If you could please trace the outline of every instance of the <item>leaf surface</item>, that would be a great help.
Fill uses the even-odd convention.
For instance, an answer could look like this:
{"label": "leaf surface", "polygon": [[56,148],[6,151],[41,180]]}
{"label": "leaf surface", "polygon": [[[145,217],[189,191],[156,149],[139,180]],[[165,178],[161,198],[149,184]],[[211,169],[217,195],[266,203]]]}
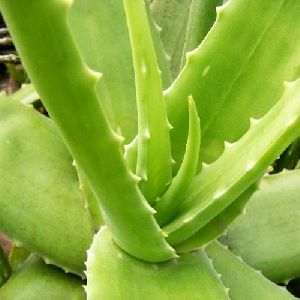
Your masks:
{"label": "leaf surface", "polygon": [[260,190],[254,194],[248,205],[246,214],[241,216],[230,226],[228,231],[223,240],[235,254],[242,256],[244,260],[252,266],[262,271],[264,275],[276,282],[283,282],[300,276],[300,199],[299,195],[300,179],[300,170],[295,170],[265,177],[262,181]]}
{"label": "leaf surface", "polygon": [[23,265],[9,280],[0,290],[0,298],[3,300],[52,300],[56,299],[73,300],[85,300],[86,296],[83,287],[83,281],[79,278],[73,275],[66,274],[61,270],[53,266],[46,265],[41,258],[31,255]]}
{"label": "leaf surface", "polygon": [[184,144],[188,130],[188,112],[183,101],[190,93],[195,100],[201,121],[202,129],[201,160],[208,163],[219,157],[224,148],[224,141],[235,142],[248,130],[250,117],[260,118],[278,101],[283,91],[282,82],[295,80],[300,74],[300,17],[300,2],[292,0],[269,1],[265,0],[231,0],[223,7],[218,9],[216,22],[200,46],[188,55],[187,63],[178,77],[172,85],[165,93],[169,119],[174,128],[171,133],[173,157],[178,163],[176,167],[179,168],[184,152]]}
{"label": "leaf surface", "polygon": [[55,126],[52,121],[44,117],[29,107],[24,106],[11,99],[0,97],[0,104],[0,194],[0,228],[20,245],[46,258],[53,263],[78,274],[82,274],[86,257],[86,251],[91,243],[93,234],[91,222],[88,210],[84,208],[84,199],[79,189],[78,177],[75,169],[72,165],[72,158],[66,148]]}
{"label": "leaf surface", "polygon": [[124,137],[129,141],[132,139],[137,132],[137,118],[134,75],[133,64],[130,44],[124,9],[122,0],[105,0],[103,1],[87,0],[75,1],[69,13],[69,24],[83,57],[88,65],[94,70],[103,73],[103,79],[97,83],[97,91],[101,98],[102,104],[106,114],[115,129],[119,127]]}
{"label": "leaf surface", "polygon": [[[14,40],[16,46],[22,58],[23,63],[47,110],[60,131],[67,146],[76,162],[86,177],[91,188],[100,204],[103,217],[114,236],[116,242],[126,251],[134,256],[144,260],[157,261],[167,260],[175,256],[174,250],[167,244],[161,231],[154,218],[152,209],[138,189],[136,177],[130,173],[123,158],[122,149],[123,139],[111,128],[101,101],[96,92],[96,85],[102,75],[93,71],[87,66],[82,57],[67,23],[67,17],[72,1],[62,0],[57,0],[49,2],[31,0],[21,4],[18,0],[0,0],[0,7]],[[51,28],[49,32],[49,23]]]}
{"label": "leaf surface", "polygon": [[148,202],[152,204],[156,197],[163,193],[172,177],[170,138],[169,135],[170,127],[168,121],[162,87],[162,83],[149,23],[144,0],[124,0],[124,5],[132,48],[134,68],[135,72],[136,90],[138,114],[138,146],[136,175],[142,179],[139,185]]}
{"label": "leaf surface", "polygon": [[268,167],[280,154],[300,133],[300,79],[290,83],[285,83],[285,90],[279,102],[262,118],[258,120],[254,119],[250,120],[250,129],[240,140],[233,144],[226,143],[226,149],[220,157],[215,162],[210,165],[203,165],[202,172],[195,177],[186,194],[186,200],[182,205],[176,218],[163,228],[169,236],[167,239],[171,244],[176,244],[183,241],[200,229],[230,205],[235,200],[263,174]]}
{"label": "leaf surface", "polygon": [[205,253],[201,250],[183,255],[176,260],[158,264],[149,264],[135,259],[125,253],[114,244],[108,229],[103,227],[101,231],[96,235],[91,248],[88,252],[87,271],[87,295],[89,300],[110,299],[130,300],[153,299],[171,300],[176,299],[180,300],[184,299],[211,300],[229,300],[226,292]]}
{"label": "leaf surface", "polygon": [[283,300],[295,300],[296,298],[290,294],[287,290],[273,283],[264,277],[263,277],[261,273],[251,268],[241,260],[217,242],[213,242],[205,248],[206,253],[212,260],[213,265],[217,272],[221,273],[221,279],[223,283],[229,290],[229,295],[231,300],[260,300],[264,299]]}
{"label": "leaf surface", "polygon": [[175,247],[177,252],[184,253],[204,246],[224,233],[231,222],[245,211],[245,207],[250,198],[257,188],[256,183],[250,187],[230,205],[222,212],[214,218],[211,221],[192,236],[180,244]]}

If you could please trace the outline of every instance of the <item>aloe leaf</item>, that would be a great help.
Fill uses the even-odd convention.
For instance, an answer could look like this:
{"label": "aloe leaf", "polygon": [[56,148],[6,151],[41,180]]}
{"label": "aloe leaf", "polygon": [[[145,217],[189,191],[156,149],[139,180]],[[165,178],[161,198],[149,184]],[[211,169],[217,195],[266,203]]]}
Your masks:
{"label": "aloe leaf", "polygon": [[147,299],[163,299],[161,300],[174,299],[225,300],[229,300],[226,291],[222,285],[209,260],[202,250],[183,255],[178,259],[163,263],[157,264],[149,264],[135,259],[125,253],[113,243],[111,235],[104,226],[101,231],[97,233],[90,250],[88,251],[87,272],[87,283],[86,292],[89,300],[108,299],[132,300]]}
{"label": "aloe leaf", "polygon": [[36,300],[41,299],[46,300],[59,299],[82,300],[87,299],[82,285],[84,282],[75,276],[66,274],[61,270],[53,266],[46,265],[40,258],[32,255],[17,272],[9,280],[0,290],[0,298],[4,300]]}
{"label": "aloe leaf", "polygon": [[[78,44],[80,50],[86,62],[92,69],[103,73],[103,79],[97,85],[97,92],[101,96],[103,107],[115,129],[120,129],[127,142],[131,140],[137,132],[137,118],[133,64],[129,37],[122,0],[105,1],[85,0],[83,1],[75,1],[70,11],[69,19],[71,29]],[[171,80],[168,62],[166,60],[159,36],[155,27],[153,25],[152,32],[156,53],[158,57],[158,63],[162,72],[162,77],[165,88],[170,85]]]}
{"label": "aloe leaf", "polygon": [[[71,2],[66,0],[57,0],[49,2],[32,0],[21,3],[17,0],[0,0],[0,7],[18,50],[23,59],[23,63],[33,83],[41,97],[50,115],[58,127],[71,153],[86,177],[95,195],[100,203],[102,214],[116,241],[123,249],[134,256],[144,260],[155,261],[165,261],[175,256],[174,250],[165,241],[162,233],[153,216],[153,211],[138,189],[136,177],[131,175],[124,161],[121,151],[121,138],[110,127],[102,109],[102,105],[96,94],[95,86],[99,79],[100,75],[87,67],[82,58],[67,24],[67,17]],[[51,31],[48,30],[51,23]]]}
{"label": "aloe leaf", "polygon": [[200,155],[202,161],[209,163],[217,159],[224,148],[223,141],[235,142],[247,131],[250,117],[260,118],[277,102],[281,95],[283,90],[281,83],[286,80],[291,82],[300,76],[300,22],[299,13],[300,1],[236,0],[231,0],[223,7],[218,9],[217,20],[205,39],[199,47],[188,55],[187,63],[178,78],[166,92],[166,100],[169,119],[174,128],[171,133],[172,151],[173,158],[178,162],[177,169],[178,169],[184,153],[184,144],[188,130],[188,112],[183,101],[190,93],[195,101],[202,124],[202,139]]}
{"label": "aloe leaf", "polygon": [[267,279],[263,277],[261,273],[251,268],[225,248],[220,244],[216,242],[213,242],[205,248],[205,251],[212,260],[213,265],[217,272],[221,273],[221,279],[224,285],[229,288],[229,295],[231,300],[239,300],[243,299],[248,300],[260,300],[264,299],[283,300],[289,300],[296,299],[285,289],[276,285]]}
{"label": "aloe leaf", "polygon": [[[160,35],[164,46],[165,50],[169,57],[171,68],[171,72],[174,78],[177,76],[180,70],[180,66],[182,57],[185,39],[190,8],[191,0],[184,0],[180,1],[170,0],[155,0],[150,5],[152,14],[156,23],[161,29]],[[187,96],[183,99],[187,99],[188,94]]]}
{"label": "aloe leaf", "polygon": [[169,134],[170,129],[167,117],[163,94],[160,74],[157,62],[150,29],[147,18],[147,14],[144,0],[124,0],[124,4],[132,47],[137,95],[138,119],[138,145],[136,174],[141,178],[140,187],[146,197],[150,203],[159,195],[165,191],[167,183],[171,180],[172,176],[170,139]]}
{"label": "aloe leaf", "polygon": [[6,282],[9,277],[11,273],[11,270],[6,258],[1,248],[0,249],[0,287]]}
{"label": "aloe leaf", "polygon": [[205,37],[215,21],[216,17],[216,7],[222,3],[222,0],[192,0],[191,2],[188,22],[187,29],[182,58],[181,67],[183,67],[185,63],[185,53],[186,53],[197,48],[202,41]]}
{"label": "aloe leaf", "polygon": [[5,233],[16,241],[18,245],[42,256],[53,263],[78,274],[82,274],[86,257],[86,251],[91,243],[93,234],[89,213],[84,207],[84,200],[79,190],[79,184],[77,175],[72,163],[72,159],[54,125],[52,121],[32,109],[8,98],[0,97],[0,138],[1,142],[0,151],[0,227]]}
{"label": "aloe leaf", "polygon": [[184,194],[185,194],[196,172],[198,161],[198,155],[201,141],[200,122],[195,104],[191,96],[188,100],[189,112],[189,133],[187,141],[186,150],[184,158],[180,168],[176,176],[171,183],[171,184],[166,193],[159,199],[157,204],[154,208],[158,211],[155,216],[161,226],[165,225],[173,218],[182,202]]}
{"label": "aloe leaf", "polygon": [[177,216],[171,223],[164,227],[165,232],[169,235],[167,239],[171,244],[178,244],[191,236],[224,210],[251,185],[262,175],[267,168],[278,156],[300,133],[300,79],[291,83],[285,83],[285,90],[279,102],[262,118],[258,120],[254,119],[250,119],[250,129],[240,140],[233,144],[225,143],[226,149],[216,162],[203,167],[202,172],[195,177],[186,194],[186,200],[181,207]]}
{"label": "aloe leaf", "polygon": [[132,58],[129,38],[125,15],[122,0],[116,0],[112,1],[108,0],[101,1],[89,0],[75,1],[70,11],[69,18],[70,27],[83,57],[91,69],[101,72],[103,76],[102,80],[97,83],[97,91],[100,96],[103,109],[108,117],[115,130],[119,127],[123,136],[129,141],[134,137],[137,131],[137,117],[135,93],[134,75]]}
{"label": "aloe leaf", "polygon": [[192,236],[183,242],[175,246],[176,251],[180,253],[185,253],[189,251],[197,249],[204,246],[220,236],[225,232],[230,223],[240,215],[245,212],[245,207],[248,202],[250,198],[257,189],[257,184],[253,184],[240,196],[230,205],[222,212],[213,219]]}
{"label": "aloe leaf", "polygon": [[230,226],[228,231],[222,241],[228,245],[232,251],[238,255],[242,256],[244,260],[252,266],[261,270],[265,276],[276,282],[283,282],[300,276],[300,200],[299,196],[300,176],[300,170],[295,170],[265,177],[262,181],[260,190],[254,194],[248,205],[246,214],[241,216]]}

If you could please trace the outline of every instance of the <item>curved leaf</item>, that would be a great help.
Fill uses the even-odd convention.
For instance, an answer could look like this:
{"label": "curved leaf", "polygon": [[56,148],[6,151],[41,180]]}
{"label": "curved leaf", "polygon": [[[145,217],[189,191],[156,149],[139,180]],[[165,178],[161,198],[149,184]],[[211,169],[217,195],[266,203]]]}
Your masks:
{"label": "curved leaf", "polygon": [[137,132],[137,117],[134,76],[133,64],[130,44],[124,9],[122,0],[103,0],[99,1],[91,0],[74,1],[69,13],[69,24],[83,57],[88,65],[94,70],[103,73],[103,78],[97,84],[97,91],[100,96],[103,108],[115,130],[119,127],[123,136],[129,141],[134,137]]}
{"label": "curved leaf", "polygon": [[61,270],[53,266],[46,265],[40,258],[32,255],[28,259],[20,269],[9,280],[0,290],[0,300],[51,300],[55,299],[74,300],[85,300],[86,296],[83,287],[83,281],[73,275],[66,274]]}
{"label": "curved leaf", "polygon": [[287,290],[282,287],[276,285],[267,279],[263,277],[261,273],[251,268],[240,259],[227,250],[218,243],[217,242],[213,242],[205,248],[205,251],[212,260],[213,265],[217,272],[221,273],[221,279],[224,285],[229,288],[229,295],[231,300],[260,300],[264,299],[281,300],[296,300],[296,298],[290,294]]}
{"label": "curved leaf", "polygon": [[169,235],[167,239],[171,244],[178,244],[191,236],[224,210],[234,201],[263,174],[268,167],[278,156],[300,133],[300,78],[294,82],[290,83],[285,83],[285,90],[280,100],[261,120],[250,119],[250,129],[240,140],[233,144],[226,143],[226,149],[220,157],[213,164],[204,166],[202,172],[195,177],[186,195],[186,200],[181,207],[178,214],[174,220],[164,227],[165,232]]}
{"label": "curved leaf", "polygon": [[124,0],[124,4],[132,47],[137,96],[138,118],[138,146],[136,175],[141,178],[139,185],[148,202],[152,204],[156,197],[163,193],[172,177],[172,170],[171,153],[169,131],[170,131],[163,94],[161,78],[158,66],[154,47],[153,43],[144,0]]}
{"label": "curved leaf", "polygon": [[184,158],[180,168],[177,174],[173,179],[168,189],[164,195],[159,199],[157,204],[155,208],[157,212],[155,216],[161,226],[166,225],[176,214],[178,209],[182,203],[183,197],[190,185],[196,172],[198,161],[198,156],[201,140],[201,134],[200,121],[195,104],[191,96],[188,100],[189,112],[189,133],[187,141],[186,150]]}
{"label": "curved leaf", "polygon": [[300,196],[300,170],[295,170],[265,177],[262,181],[260,190],[254,194],[248,205],[246,214],[241,216],[230,226],[228,231],[222,241],[228,245],[232,251],[238,255],[242,256],[245,261],[255,268],[261,270],[263,274],[272,280],[278,282],[283,282],[300,276]]}
{"label": "curved leaf", "polygon": [[185,253],[189,251],[197,249],[204,246],[210,242],[217,238],[224,233],[231,222],[241,214],[245,211],[245,207],[247,203],[252,195],[257,189],[256,183],[250,187],[230,205],[221,213],[211,220],[208,224],[204,226],[197,232],[192,236],[183,242],[175,246],[176,251],[180,253]]}
{"label": "curved leaf", "polygon": [[260,118],[279,100],[283,90],[282,81],[291,81],[300,76],[300,20],[299,16],[300,2],[291,0],[280,0],[276,1],[262,0],[231,0],[223,7],[218,9],[216,22],[200,46],[188,55],[187,63],[177,79],[166,92],[167,109],[170,121],[174,128],[171,133],[172,149],[173,158],[178,162],[177,169],[178,169],[185,150],[184,145],[188,130],[188,112],[183,101],[190,93],[195,100],[201,121],[202,127],[201,160],[208,163],[217,159],[224,148],[223,141],[235,142],[246,132],[249,126],[249,117]]}
{"label": "curved leaf", "polygon": [[87,295],[89,300],[109,299],[128,300],[152,299],[171,300],[193,299],[204,300],[229,300],[226,291],[222,285],[219,278],[215,272],[206,256],[202,250],[183,255],[177,259],[166,263],[154,264],[145,263],[135,259],[125,253],[114,244],[111,236],[108,230],[103,227],[101,231],[96,235],[91,248],[88,252],[87,271]]}
{"label": "curved leaf", "polygon": [[18,245],[42,256],[53,263],[78,274],[83,274],[84,264],[86,257],[86,251],[91,243],[93,234],[91,222],[88,210],[84,208],[84,200],[80,192],[78,178],[75,169],[72,165],[72,158],[67,150],[52,121],[38,113],[31,108],[22,105],[13,100],[2,97],[0,101],[0,192],[0,227],[5,233],[16,241]]}
{"label": "curved leaf", "polygon": [[161,231],[154,218],[152,209],[138,189],[136,178],[130,174],[121,152],[122,138],[113,131],[105,115],[95,89],[96,84],[101,76],[88,67],[81,56],[67,23],[67,17],[72,0],[39,1],[33,0],[23,2],[16,0],[0,0],[0,7],[13,38],[24,65],[33,83],[41,97],[49,113],[59,129],[72,155],[85,175],[92,190],[100,203],[102,214],[116,241],[125,251],[138,258],[151,261],[162,261],[167,260],[175,256],[174,250],[167,244]]}

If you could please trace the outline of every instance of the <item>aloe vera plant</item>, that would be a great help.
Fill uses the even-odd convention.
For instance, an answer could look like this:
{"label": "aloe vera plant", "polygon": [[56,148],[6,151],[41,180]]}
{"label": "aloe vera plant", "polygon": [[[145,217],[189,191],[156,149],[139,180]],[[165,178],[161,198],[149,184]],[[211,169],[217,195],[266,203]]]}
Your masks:
{"label": "aloe vera plant", "polygon": [[[275,285],[300,276],[299,213],[300,204],[298,200],[300,173],[296,170],[266,176],[267,168],[300,134],[300,1],[231,0],[222,5],[221,1],[187,0],[181,2],[162,0],[120,0],[110,1],[80,0],[0,0],[0,8],[22,61],[33,84],[11,96],[0,96],[0,228],[15,242],[16,250],[11,253],[11,265],[20,265],[10,278],[10,268],[4,256],[0,255],[0,285],[7,281],[0,289],[0,299],[233,299],[295,299],[285,288]],[[36,90],[51,118],[42,115],[27,103],[37,99]],[[290,166],[291,159],[287,156],[282,168]],[[25,254],[19,257],[17,249],[26,249]],[[279,238],[273,230],[277,225],[280,229]]]}

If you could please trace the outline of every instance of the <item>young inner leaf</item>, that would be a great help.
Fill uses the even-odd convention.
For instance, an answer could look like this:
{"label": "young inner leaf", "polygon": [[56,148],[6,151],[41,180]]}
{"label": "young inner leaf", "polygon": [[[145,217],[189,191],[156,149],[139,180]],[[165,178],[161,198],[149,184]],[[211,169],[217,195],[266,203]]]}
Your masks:
{"label": "young inner leaf", "polygon": [[152,40],[150,28],[147,19],[147,15],[144,0],[124,0],[124,5],[126,14],[132,48],[135,74],[138,114],[138,149],[136,174],[141,178],[140,187],[148,201],[152,204],[156,197],[163,193],[171,179],[171,152],[169,132],[170,128],[166,112],[162,87],[161,77],[156,58],[154,46]]}
{"label": "young inner leaf", "polygon": [[189,132],[187,142],[185,155],[179,171],[176,176],[173,180],[169,188],[159,201],[156,207],[157,211],[156,218],[161,226],[165,225],[173,218],[177,211],[179,207],[182,203],[186,192],[196,172],[198,161],[198,155],[200,147],[201,136],[200,127],[200,122],[196,106],[191,95],[188,100],[189,112]]}

